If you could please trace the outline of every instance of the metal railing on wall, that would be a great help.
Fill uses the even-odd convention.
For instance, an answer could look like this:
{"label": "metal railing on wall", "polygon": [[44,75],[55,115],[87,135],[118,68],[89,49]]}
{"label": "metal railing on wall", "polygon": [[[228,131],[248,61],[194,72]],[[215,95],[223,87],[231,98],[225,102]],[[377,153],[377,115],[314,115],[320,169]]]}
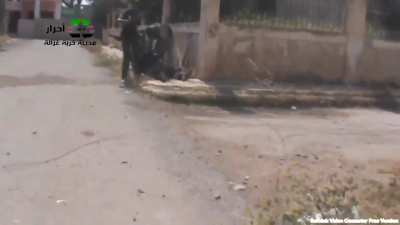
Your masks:
{"label": "metal railing on wall", "polygon": [[[338,33],[344,32],[346,13],[346,0],[252,0],[233,3],[228,4],[223,2],[235,2],[235,0],[223,0],[222,7],[230,7],[230,9],[222,9],[222,21],[228,24],[236,25],[265,27],[267,28],[289,30],[301,30],[321,32]],[[266,5],[265,2],[272,2]]]}
{"label": "metal railing on wall", "polygon": [[370,38],[377,39],[385,40],[400,41],[400,0],[368,0],[368,17],[367,15],[368,22],[368,34]]}
{"label": "metal railing on wall", "polygon": [[173,23],[188,23],[199,22],[200,18],[200,16],[201,0],[174,0],[173,9],[174,14],[170,17]]}

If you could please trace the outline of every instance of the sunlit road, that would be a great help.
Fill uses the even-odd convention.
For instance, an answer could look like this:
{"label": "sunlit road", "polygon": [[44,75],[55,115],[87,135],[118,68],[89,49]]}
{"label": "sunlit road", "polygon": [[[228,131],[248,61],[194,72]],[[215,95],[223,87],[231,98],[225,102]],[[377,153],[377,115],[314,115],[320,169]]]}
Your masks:
{"label": "sunlit road", "polygon": [[[77,47],[45,47],[41,41],[18,40],[0,54],[0,224],[43,225],[101,225],[120,224],[165,225],[231,225],[243,223],[244,203],[238,195],[228,190],[226,178],[189,153],[196,150],[178,125],[172,126],[179,118],[173,115],[173,106],[153,100],[135,93],[127,93],[117,87],[117,80],[111,77],[108,70],[93,66],[93,56],[84,49]],[[223,196],[219,201],[214,199],[216,194]]]}
{"label": "sunlit road", "polygon": [[[93,66],[93,55],[80,47],[45,47],[42,41],[19,40],[0,52],[0,225],[18,224],[25,225],[92,225],[129,224],[152,225],[240,225],[249,224],[250,214],[267,198],[271,198],[281,178],[280,172],[294,165],[309,169],[310,180],[316,180],[336,171],[359,178],[384,178],[379,171],[388,170],[400,171],[400,138],[400,113],[395,111],[376,109],[336,109],[332,108],[314,109],[301,108],[261,109],[241,107],[180,105],[163,102],[138,93],[118,88],[118,79],[112,76],[108,70]],[[246,190],[238,191],[233,190],[234,184],[242,183],[245,178]]]}

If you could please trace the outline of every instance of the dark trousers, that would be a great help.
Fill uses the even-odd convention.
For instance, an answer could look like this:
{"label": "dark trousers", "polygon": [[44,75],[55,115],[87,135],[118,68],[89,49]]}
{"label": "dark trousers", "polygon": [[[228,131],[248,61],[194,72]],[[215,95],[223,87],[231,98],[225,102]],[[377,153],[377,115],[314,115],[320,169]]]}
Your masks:
{"label": "dark trousers", "polygon": [[[122,43],[123,53],[122,72],[122,78],[123,80],[127,80],[129,74],[130,66],[133,65],[131,66],[135,68],[135,59],[134,55],[133,46],[129,43],[124,43],[124,42]],[[137,75],[136,72],[138,71],[135,71],[135,76]]]}

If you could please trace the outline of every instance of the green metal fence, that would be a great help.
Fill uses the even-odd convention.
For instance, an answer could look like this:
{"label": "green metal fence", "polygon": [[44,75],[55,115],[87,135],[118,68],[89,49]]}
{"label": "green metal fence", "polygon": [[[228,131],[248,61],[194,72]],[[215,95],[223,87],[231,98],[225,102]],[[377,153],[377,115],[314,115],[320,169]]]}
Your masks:
{"label": "green metal fence", "polygon": [[321,32],[325,32],[340,33],[344,31],[345,18],[346,12],[346,0],[252,0],[232,3],[233,0],[222,0],[222,6],[228,7],[228,9],[222,9],[222,20],[226,23],[234,25],[267,27],[275,29],[296,30],[303,30]]}
{"label": "green metal fence", "polygon": [[369,0],[368,5],[368,29],[369,37],[375,39],[391,40],[396,41],[400,40],[400,0]]}

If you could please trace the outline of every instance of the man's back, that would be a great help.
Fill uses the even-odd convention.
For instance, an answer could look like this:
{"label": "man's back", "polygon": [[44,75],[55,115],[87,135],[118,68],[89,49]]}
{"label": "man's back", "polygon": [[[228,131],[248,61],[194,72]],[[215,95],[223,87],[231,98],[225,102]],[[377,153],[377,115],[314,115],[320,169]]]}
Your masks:
{"label": "man's back", "polygon": [[124,24],[124,25],[121,32],[121,41],[129,43],[138,38],[138,35],[137,26],[135,23],[131,22]]}

